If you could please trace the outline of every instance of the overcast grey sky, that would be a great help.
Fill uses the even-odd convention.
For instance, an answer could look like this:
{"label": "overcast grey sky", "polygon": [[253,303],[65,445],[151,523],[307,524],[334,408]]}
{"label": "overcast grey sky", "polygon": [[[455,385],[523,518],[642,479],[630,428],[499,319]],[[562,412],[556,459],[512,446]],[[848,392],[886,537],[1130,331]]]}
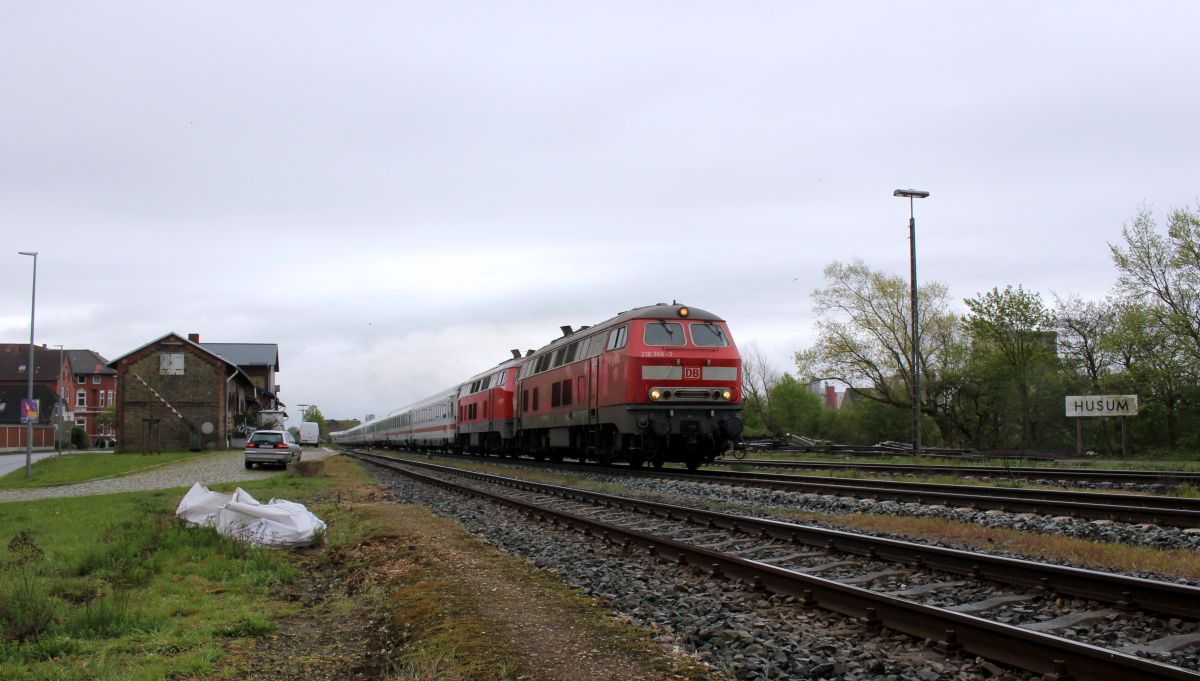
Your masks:
{"label": "overcast grey sky", "polygon": [[279,343],[283,401],[318,404],[330,419],[385,413],[556,337],[559,325],[593,324],[629,308],[674,299],[724,316],[740,344],[755,342],[780,369],[792,371],[791,354],[812,341],[811,295],[829,261],[861,258],[872,267],[908,277],[907,202],[891,196],[898,186],[931,191],[917,206],[920,279],[943,281],[957,300],[1009,283],[1042,293],[1102,298],[1116,280],[1107,247],[1142,204],[1164,216],[1172,207],[1196,207],[1200,189],[1200,45],[1191,37],[1200,23],[1200,3],[1190,2],[658,2],[559,2],[303,3],[6,3],[0,22],[0,230],[0,342],[28,341],[30,260],[17,250],[39,250],[36,342],[94,349],[112,359],[170,331],[200,333],[203,341]]}

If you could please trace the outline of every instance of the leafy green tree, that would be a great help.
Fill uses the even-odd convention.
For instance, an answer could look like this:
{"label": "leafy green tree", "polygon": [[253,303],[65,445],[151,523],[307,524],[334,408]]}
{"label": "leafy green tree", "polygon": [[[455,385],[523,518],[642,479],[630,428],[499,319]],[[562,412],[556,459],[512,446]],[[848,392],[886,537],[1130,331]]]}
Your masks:
{"label": "leafy green tree", "polygon": [[304,411],[302,415],[302,421],[317,422],[319,429],[319,438],[324,439],[327,434],[327,427],[326,420],[319,408],[315,405],[310,405]]}
{"label": "leafy green tree", "polygon": [[813,438],[820,438],[823,434],[822,419],[825,408],[821,398],[807,390],[804,385],[788,374],[784,374],[772,388],[769,397],[768,422],[775,425],[774,433],[783,432]]}
{"label": "leafy green tree", "polygon": [[[1111,379],[1107,385],[1115,390],[1139,395],[1139,422],[1136,427],[1142,431],[1143,442],[1159,440],[1172,450],[1179,445],[1182,432],[1181,424],[1187,410],[1193,410],[1197,400],[1197,380],[1196,365],[1191,356],[1188,339],[1175,333],[1170,313],[1160,306],[1128,302],[1118,306],[1113,332],[1105,338],[1105,347],[1115,355],[1122,371]],[[1161,422],[1163,437],[1159,438],[1145,428]]]}
{"label": "leafy green tree", "polygon": [[[912,409],[912,338],[910,288],[905,278],[872,270],[859,259],[846,264],[835,262],[825,268],[825,287],[812,292],[816,315],[817,338],[813,346],[795,354],[795,359],[802,381],[833,380],[859,388],[858,397],[894,407]],[[952,422],[943,409],[950,402],[946,392],[955,388],[945,380],[954,363],[960,363],[964,355],[958,317],[949,311],[949,294],[944,284],[930,281],[921,286],[918,293],[918,316],[920,325],[922,392],[920,397],[921,411],[934,419],[945,441],[952,433]],[[911,424],[884,439],[899,439],[911,429]]]}
{"label": "leafy green tree", "polygon": [[[1002,291],[997,288],[964,301],[970,312],[962,323],[972,340],[972,361],[975,377],[993,386],[995,404],[990,405],[994,418],[1001,419],[1003,414],[1016,413],[1020,425],[1018,442],[1022,447],[1031,447],[1036,443],[1040,428],[1046,424],[1047,414],[1039,413],[1038,403],[1044,403],[1053,393],[1046,379],[1059,369],[1055,348],[1056,344],[1053,319],[1042,303],[1039,294],[1008,286]],[[1002,389],[1006,386],[1012,390],[1010,405],[1004,405]]]}
{"label": "leafy green tree", "polygon": [[1119,271],[1118,290],[1132,300],[1161,308],[1161,320],[1168,331],[1184,342],[1183,348],[1195,361],[1200,361],[1200,213],[1183,209],[1174,210],[1168,219],[1165,235],[1158,233],[1151,210],[1142,208],[1132,222],[1122,230],[1125,246],[1109,244],[1114,263]]}

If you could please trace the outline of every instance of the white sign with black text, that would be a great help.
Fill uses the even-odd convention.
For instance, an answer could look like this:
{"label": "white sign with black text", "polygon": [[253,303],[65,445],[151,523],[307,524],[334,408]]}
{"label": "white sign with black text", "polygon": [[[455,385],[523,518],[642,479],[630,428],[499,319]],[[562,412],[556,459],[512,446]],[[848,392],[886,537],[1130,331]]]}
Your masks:
{"label": "white sign with black text", "polygon": [[1136,416],[1138,412],[1138,400],[1136,395],[1094,395],[1090,396],[1066,396],[1066,417],[1111,416]]}

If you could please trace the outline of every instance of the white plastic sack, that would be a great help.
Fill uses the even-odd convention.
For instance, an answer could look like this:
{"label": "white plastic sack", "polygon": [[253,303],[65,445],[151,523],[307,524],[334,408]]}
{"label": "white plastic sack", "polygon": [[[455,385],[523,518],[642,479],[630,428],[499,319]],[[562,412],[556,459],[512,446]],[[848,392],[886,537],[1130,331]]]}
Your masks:
{"label": "white plastic sack", "polygon": [[235,498],[224,505],[217,514],[217,532],[243,542],[262,546],[282,548],[310,545],[326,530],[326,524],[300,503],[273,499],[268,504],[261,504],[239,489],[241,497],[235,492]]}
{"label": "white plastic sack", "polygon": [[267,504],[262,504],[241,488],[237,488],[233,494],[214,493],[197,481],[184,497],[175,514],[192,526],[215,526],[219,534],[244,542],[262,546],[282,548],[308,545],[313,543],[326,527],[325,523],[299,503],[273,499]]}
{"label": "white plastic sack", "polygon": [[233,495],[210,491],[207,487],[196,481],[177,507],[176,516],[186,522],[188,526],[197,526],[206,527],[215,525],[218,511],[233,498]]}

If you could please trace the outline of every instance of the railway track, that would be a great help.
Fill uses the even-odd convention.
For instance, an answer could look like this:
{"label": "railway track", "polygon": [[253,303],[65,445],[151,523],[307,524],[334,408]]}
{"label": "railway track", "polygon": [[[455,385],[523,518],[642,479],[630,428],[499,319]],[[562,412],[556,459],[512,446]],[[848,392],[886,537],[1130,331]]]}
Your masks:
{"label": "railway track", "polygon": [[[1200,626],[1193,620],[1200,609],[1200,590],[1196,587],[927,546],[769,520],[762,520],[615,496],[356,452],[356,456],[428,482],[515,506],[536,517],[630,548],[639,547],[657,560],[691,567],[858,619],[866,628],[884,627],[935,642],[939,648],[979,656],[1056,679],[1200,679],[1197,656],[1182,651],[1200,643]],[[1119,648],[1105,647],[1119,628]],[[1138,654],[1151,654],[1171,663],[1145,659]]]}
{"label": "railway track", "polygon": [[1176,486],[1185,484],[1200,485],[1200,472],[1188,471],[1137,471],[1110,469],[1089,469],[1038,467],[978,466],[962,466],[911,464],[891,464],[818,461],[744,460],[722,460],[719,465],[746,466],[764,469],[838,471],[855,471],[885,475],[974,476],[1004,479],[1031,480],[1050,480],[1104,484],[1135,483],[1151,485]]}
{"label": "railway track", "polygon": [[[1024,513],[1186,528],[1200,527],[1200,499],[1154,495],[995,487],[877,480],[848,479],[780,474],[705,470],[692,472],[675,469],[647,470],[624,467],[599,467],[593,464],[553,464],[553,470],[619,471],[623,475],[650,477],[813,494],[831,495],[859,499],[884,500],[1016,513]],[[547,464],[527,459],[502,459],[506,464],[543,466]],[[474,461],[481,460],[473,456],[441,454],[438,457]]]}

